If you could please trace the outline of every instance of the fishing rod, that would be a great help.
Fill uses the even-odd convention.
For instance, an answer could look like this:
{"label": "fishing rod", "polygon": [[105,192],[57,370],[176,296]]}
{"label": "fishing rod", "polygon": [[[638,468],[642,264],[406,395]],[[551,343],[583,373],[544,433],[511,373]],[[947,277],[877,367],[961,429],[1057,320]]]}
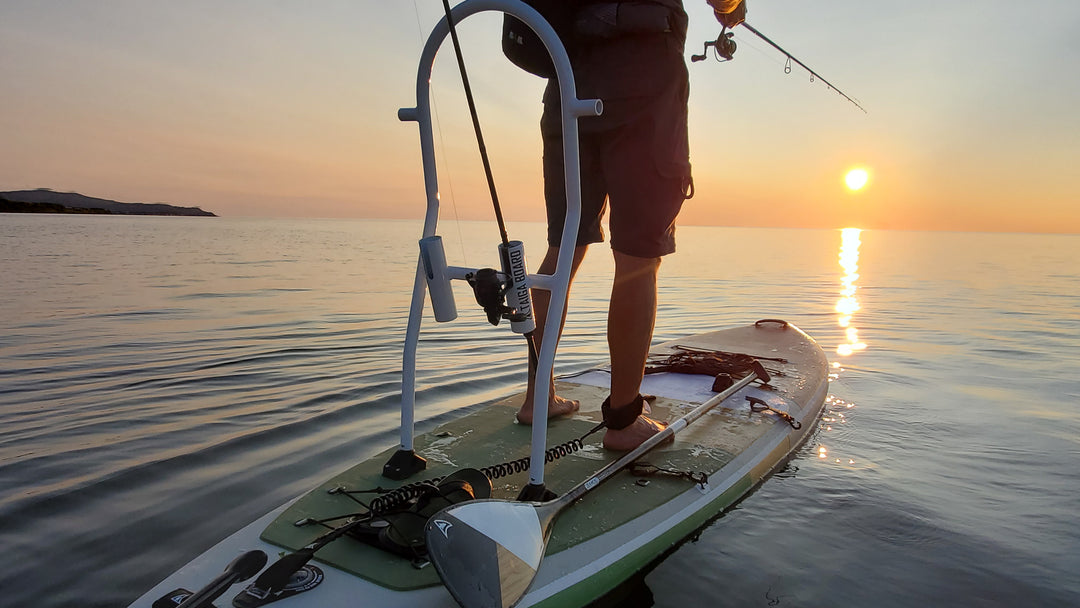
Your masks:
{"label": "fishing rod", "polygon": [[[539,360],[534,334],[535,326],[533,322],[531,300],[528,289],[515,289],[513,285],[527,277],[524,265],[524,252],[520,242],[509,240],[469,80],[449,0],[442,0],[445,15],[470,113],[501,238],[500,250],[504,273],[508,275],[508,284],[504,285],[494,272],[478,272],[476,278],[468,280],[476,293],[477,300],[484,308],[490,323],[497,325],[501,317],[509,318],[514,329],[519,329],[526,339],[530,364],[536,368]],[[516,299],[518,305],[525,308],[525,313],[502,305],[504,294],[513,290],[517,292]]]}
{"label": "fishing rod", "polygon": [[[790,73],[792,60],[811,74],[811,82],[815,77],[853,104],[865,113],[869,113],[857,101],[849,96],[804,63],[745,21],[739,24],[786,56],[788,61],[785,67],[785,73]],[[704,42],[703,54],[691,56],[691,62],[706,60],[709,47],[713,47],[719,56],[725,61],[732,60],[737,47],[733,38],[734,34],[725,27],[715,41]]]}
{"label": "fishing rod", "polygon": [[486,176],[503,245],[508,245],[508,238],[501,209],[479,120],[460,45],[455,22],[452,16],[449,0],[443,0],[443,5],[463,85]]}

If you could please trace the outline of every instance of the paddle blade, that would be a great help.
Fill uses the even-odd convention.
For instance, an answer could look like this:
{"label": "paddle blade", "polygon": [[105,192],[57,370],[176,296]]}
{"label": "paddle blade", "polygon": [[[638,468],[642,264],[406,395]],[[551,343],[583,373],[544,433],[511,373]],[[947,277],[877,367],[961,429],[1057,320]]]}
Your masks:
{"label": "paddle blade", "polygon": [[518,602],[527,590],[536,574],[543,556],[548,534],[547,524],[533,504],[494,500],[478,500],[452,505],[433,516],[427,523],[426,540],[429,556],[444,583],[458,603],[467,608],[508,608]]}

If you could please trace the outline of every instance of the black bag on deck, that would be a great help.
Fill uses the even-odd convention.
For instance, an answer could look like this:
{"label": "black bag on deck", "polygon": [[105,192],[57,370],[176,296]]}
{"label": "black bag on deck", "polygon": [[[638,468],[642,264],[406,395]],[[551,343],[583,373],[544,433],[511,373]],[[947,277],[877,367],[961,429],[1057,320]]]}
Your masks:
{"label": "black bag on deck", "polygon": [[[502,37],[502,49],[505,56],[517,66],[535,75],[547,78],[555,77],[554,66],[541,40],[528,25],[518,19],[507,14],[504,18]],[[579,3],[573,0],[523,0],[540,13],[552,26],[570,53],[573,40],[574,15]]]}
{"label": "black bag on deck", "polygon": [[426,553],[425,526],[432,516],[445,507],[470,500],[490,498],[492,490],[491,481],[482,471],[466,468],[454,472],[442,479],[437,485],[425,484],[430,487],[420,487],[420,494],[397,510],[373,517],[368,523],[353,528],[349,533],[353,538],[394,554],[410,559],[422,558]]}

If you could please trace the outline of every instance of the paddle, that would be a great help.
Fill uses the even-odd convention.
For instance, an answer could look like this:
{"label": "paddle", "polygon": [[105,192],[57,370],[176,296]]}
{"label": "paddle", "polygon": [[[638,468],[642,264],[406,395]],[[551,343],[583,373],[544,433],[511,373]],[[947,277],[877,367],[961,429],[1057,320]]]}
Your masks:
{"label": "paddle", "polygon": [[[293,576],[311,560],[319,550],[338,539],[371,522],[374,517],[388,515],[384,512],[365,513],[348,523],[323,534],[301,549],[283,556],[264,570],[255,581],[236,596],[233,601],[233,605],[238,608],[253,608],[281,599]],[[454,472],[438,480],[437,486],[433,486],[433,492],[441,497],[448,497],[450,492],[457,491],[466,483],[470,496],[475,496],[474,492],[482,492],[484,497],[490,496],[490,480],[480,471],[466,468]]]}
{"label": "paddle", "polygon": [[254,576],[266,563],[268,559],[265,552],[258,550],[254,550],[242,554],[230,563],[221,574],[203,588],[186,598],[177,608],[207,608],[213,606],[212,602],[226,591],[234,584]]}
{"label": "paddle", "polygon": [[458,603],[467,608],[507,608],[514,605],[522,598],[534,579],[544,554],[553,524],[559,514],[583,496],[756,379],[768,382],[770,377],[760,363],[754,360],[751,373],[674,422],[639,446],[603,468],[559,498],[543,503],[496,500],[479,500],[455,504],[435,514],[426,525],[426,542],[430,558],[445,585]]}
{"label": "paddle", "polygon": [[348,533],[352,530],[369,521],[371,517],[359,517],[353,521],[323,534],[301,549],[283,556],[264,570],[257,579],[234,598],[233,606],[260,606],[267,603],[267,598],[281,594],[288,584],[292,576],[307,564],[318,550]]}

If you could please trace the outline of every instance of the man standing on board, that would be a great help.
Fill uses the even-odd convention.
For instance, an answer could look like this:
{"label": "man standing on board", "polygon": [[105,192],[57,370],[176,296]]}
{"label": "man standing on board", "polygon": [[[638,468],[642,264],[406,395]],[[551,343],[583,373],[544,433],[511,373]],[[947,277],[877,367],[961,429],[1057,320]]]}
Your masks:
{"label": "man standing on board", "polygon": [[[644,0],[623,3],[567,0],[563,5],[574,4],[571,32],[559,31],[570,55],[580,99],[600,98],[605,105],[602,116],[580,119],[582,213],[570,280],[574,278],[589,244],[604,241],[601,219],[610,201],[611,244],[616,265],[610,300],[607,331],[611,368],[611,392],[601,408],[607,428],[602,444],[612,450],[631,450],[666,426],[643,415],[648,409],[639,391],[652,338],[657,308],[657,278],[661,257],[675,251],[675,221],[684,200],[692,196],[687,126],[688,74],[683,56],[688,18],[680,0]],[[538,271],[547,275],[555,272],[566,205],[558,80],[550,78],[545,93],[541,125],[549,247]],[[730,29],[745,20],[746,0],[708,0],[719,22]],[[546,379],[550,384],[549,416],[571,415],[578,410],[579,402],[555,395],[553,378]],[[538,337],[543,335],[551,295],[545,289],[533,292]],[[524,402],[517,415],[519,421],[531,425],[536,369],[530,362],[529,384]]]}

